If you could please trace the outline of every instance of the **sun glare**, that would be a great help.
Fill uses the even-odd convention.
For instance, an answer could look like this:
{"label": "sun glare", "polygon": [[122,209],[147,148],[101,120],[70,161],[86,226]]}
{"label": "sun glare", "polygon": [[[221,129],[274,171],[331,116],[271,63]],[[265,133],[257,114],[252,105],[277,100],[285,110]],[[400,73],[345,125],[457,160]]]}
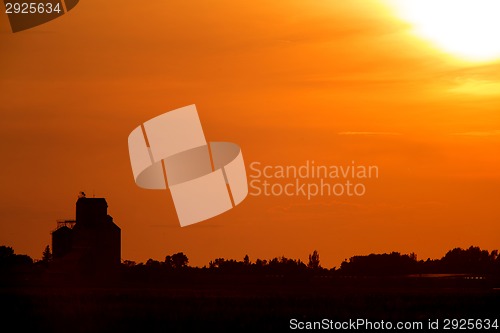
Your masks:
{"label": "sun glare", "polygon": [[500,58],[500,0],[390,0],[391,5],[395,7],[401,18],[413,25],[414,33],[430,41],[445,51],[470,61],[490,61]]}

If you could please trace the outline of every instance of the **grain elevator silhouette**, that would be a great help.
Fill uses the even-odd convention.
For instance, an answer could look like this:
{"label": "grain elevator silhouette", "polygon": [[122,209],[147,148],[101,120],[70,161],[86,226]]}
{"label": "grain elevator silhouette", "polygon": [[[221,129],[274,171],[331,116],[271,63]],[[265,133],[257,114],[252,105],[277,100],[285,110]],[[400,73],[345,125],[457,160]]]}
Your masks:
{"label": "grain elevator silhouette", "polygon": [[56,270],[62,272],[67,272],[82,275],[104,275],[119,268],[121,260],[121,229],[113,222],[113,218],[107,214],[108,205],[104,198],[87,198],[82,191],[76,203],[76,216],[75,220],[61,220],[57,221],[57,228],[52,233],[52,243],[53,265]]}

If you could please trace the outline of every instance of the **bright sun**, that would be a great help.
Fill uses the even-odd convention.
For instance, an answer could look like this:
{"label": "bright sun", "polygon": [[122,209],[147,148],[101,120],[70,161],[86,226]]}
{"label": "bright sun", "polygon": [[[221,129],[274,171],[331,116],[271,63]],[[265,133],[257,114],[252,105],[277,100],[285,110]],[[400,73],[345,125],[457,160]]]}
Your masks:
{"label": "bright sun", "polygon": [[390,0],[391,4],[395,7],[401,17],[412,25],[416,34],[431,41],[445,51],[470,61],[490,61],[500,58],[500,0]]}

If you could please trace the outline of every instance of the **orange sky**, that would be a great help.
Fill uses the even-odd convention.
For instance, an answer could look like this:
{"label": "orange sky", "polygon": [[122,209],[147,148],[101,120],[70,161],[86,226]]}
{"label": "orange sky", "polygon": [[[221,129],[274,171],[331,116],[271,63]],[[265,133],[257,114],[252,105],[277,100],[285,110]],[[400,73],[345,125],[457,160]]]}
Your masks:
{"label": "orange sky", "polygon": [[[6,15],[0,15],[0,113],[4,122],[0,134],[0,178],[0,244],[13,246],[17,252],[39,258],[59,218],[73,218],[77,193],[82,190],[108,200],[109,212],[122,230],[122,258],[141,261],[183,251],[194,265],[203,265],[218,257],[241,259],[247,253],[252,260],[283,255],[304,260],[316,248],[325,267],[339,266],[343,259],[355,255],[389,251],[416,252],[420,259],[440,257],[452,247],[476,245],[491,250],[500,246],[500,78],[499,63],[463,63],[410,34],[408,24],[396,19],[391,11],[377,1],[158,1],[138,2],[85,0],[63,17],[27,31],[11,34]],[[271,165],[300,165],[309,160],[328,165],[365,164],[379,166],[380,178],[369,182],[366,195],[360,198],[324,197],[309,201],[301,197],[248,197],[240,206],[222,215],[190,227],[180,228],[169,192],[141,190],[134,184],[127,148],[127,135],[138,125],[159,114],[189,104],[197,105],[207,140],[236,142],[241,146],[246,166],[255,161]]]}

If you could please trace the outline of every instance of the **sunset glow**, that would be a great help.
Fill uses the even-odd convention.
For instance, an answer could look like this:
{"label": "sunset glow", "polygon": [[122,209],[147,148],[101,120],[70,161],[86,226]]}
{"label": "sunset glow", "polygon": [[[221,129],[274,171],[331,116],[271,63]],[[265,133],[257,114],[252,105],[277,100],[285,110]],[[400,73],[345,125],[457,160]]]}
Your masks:
{"label": "sunset glow", "polygon": [[396,9],[402,19],[410,23],[415,34],[428,40],[445,51],[470,61],[490,61],[500,57],[500,45],[497,41],[500,30],[500,21],[498,17],[500,10],[500,2],[495,0],[399,0],[390,2]]}
{"label": "sunset glow", "polygon": [[[500,181],[500,76],[497,62],[482,62],[500,56],[500,23],[494,21],[500,12],[500,0],[442,0],[394,1],[394,8],[386,0],[309,2],[301,0],[236,2],[232,1],[149,1],[140,6],[133,2],[86,0],[62,17],[19,33],[12,33],[7,16],[0,20],[0,99],[0,113],[5,124],[0,132],[2,191],[0,195],[0,244],[14,247],[18,253],[40,258],[58,219],[74,219],[77,195],[81,190],[91,197],[106,198],[109,213],[122,231],[122,258],[139,262],[164,259],[167,254],[182,252],[189,257],[189,265],[202,267],[215,258],[238,259],[248,255],[251,260],[283,256],[305,260],[313,250],[319,250],[324,267],[337,267],[350,256],[386,252],[417,253],[421,259],[439,258],[454,247],[468,248],[472,245],[491,250],[500,245],[500,212],[498,208]],[[155,191],[138,188],[132,172],[128,143],[129,134],[141,124],[171,110],[196,104],[206,140],[234,142],[240,146],[251,186],[249,194],[237,207],[204,222],[181,228],[170,190]],[[345,167],[375,167],[371,177],[353,176]],[[302,169],[311,170],[312,164],[321,168],[322,178],[299,175]],[[291,170],[282,178],[277,169]]]}

